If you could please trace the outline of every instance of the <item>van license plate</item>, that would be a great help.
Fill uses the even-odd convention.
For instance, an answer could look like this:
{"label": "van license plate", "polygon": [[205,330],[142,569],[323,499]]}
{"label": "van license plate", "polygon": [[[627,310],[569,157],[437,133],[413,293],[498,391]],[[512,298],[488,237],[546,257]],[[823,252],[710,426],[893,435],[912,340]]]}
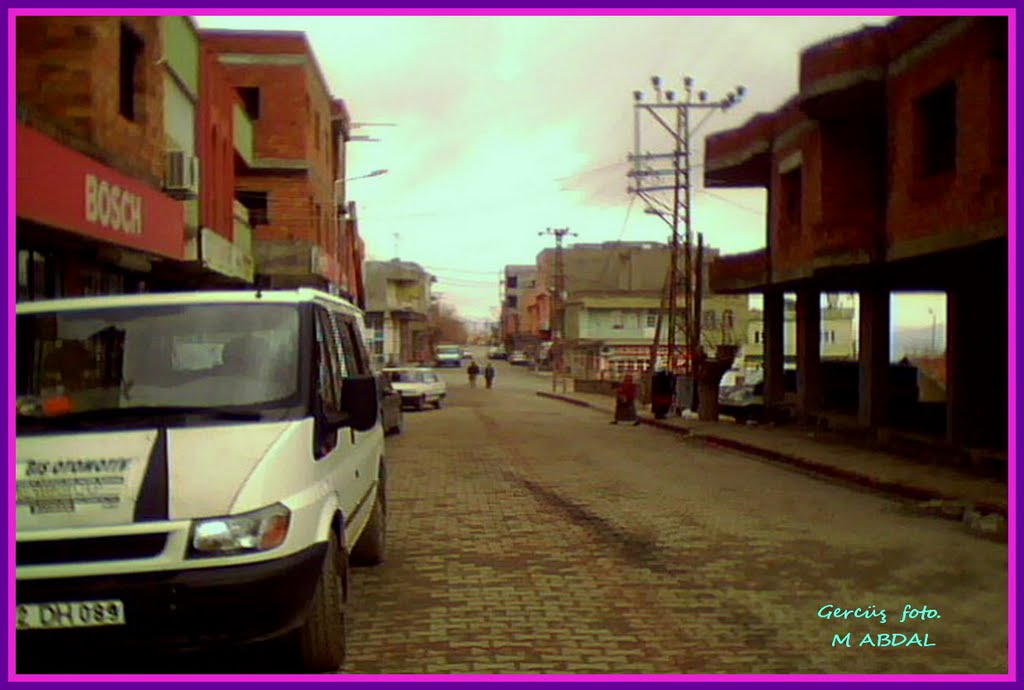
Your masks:
{"label": "van license plate", "polygon": [[121,600],[103,600],[99,601],[60,602],[25,604],[18,604],[17,629],[44,629],[75,628],[120,625],[126,624],[124,606]]}

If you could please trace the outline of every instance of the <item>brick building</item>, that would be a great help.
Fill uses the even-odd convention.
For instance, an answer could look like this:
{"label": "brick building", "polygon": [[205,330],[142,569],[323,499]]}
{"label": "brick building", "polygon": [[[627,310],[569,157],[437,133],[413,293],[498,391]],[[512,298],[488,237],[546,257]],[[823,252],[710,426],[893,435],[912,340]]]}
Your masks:
{"label": "brick building", "polygon": [[217,31],[202,31],[203,44],[217,54],[220,63],[240,98],[253,125],[253,154],[247,169],[235,177],[235,196],[248,211],[258,283],[270,287],[313,286],[362,301],[360,268],[356,263],[361,257],[354,216],[343,199],[336,196],[336,181],[344,177],[343,145],[348,138],[349,118],[343,102],[334,100],[304,33],[298,32]]}
{"label": "brick building", "polygon": [[851,292],[859,294],[859,366],[852,409],[847,410],[856,424],[872,429],[908,426],[907,406],[896,403],[889,353],[890,294],[895,291],[942,291],[947,295],[947,401],[939,425],[926,428],[955,448],[1007,448],[1008,312],[1008,23],[1006,17],[912,17],[842,36],[804,50],[800,59],[800,91],[776,112],[759,114],[742,126],[705,139],[705,186],[766,188],[769,200],[765,251],[719,259],[710,277],[713,290],[765,295],[765,401],[775,409],[786,403],[783,370],[783,294],[797,293],[797,391],[793,401],[800,416],[813,419],[830,412],[823,404],[823,368],[820,356],[820,293]]}
{"label": "brick building", "polygon": [[196,28],[188,17],[82,17],[20,17],[16,18],[17,168],[16,184],[18,299],[156,290],[186,289],[251,283],[251,257],[235,231],[231,208],[234,167],[234,95],[224,78],[203,59]]}
{"label": "brick building", "polygon": [[157,61],[162,51],[160,18],[70,17],[17,17],[16,22],[16,91],[18,120],[16,126],[16,232],[19,299],[132,291],[172,285],[174,269],[165,266],[184,260],[185,223],[183,202],[163,193],[166,154],[163,109],[163,67]]}

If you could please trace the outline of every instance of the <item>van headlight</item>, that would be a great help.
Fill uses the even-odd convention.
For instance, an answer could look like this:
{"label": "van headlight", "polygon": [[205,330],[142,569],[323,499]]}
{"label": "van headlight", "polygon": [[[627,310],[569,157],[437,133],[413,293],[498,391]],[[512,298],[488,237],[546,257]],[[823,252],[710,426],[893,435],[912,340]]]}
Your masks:
{"label": "van headlight", "polygon": [[204,556],[229,555],[269,550],[281,545],[286,539],[290,523],[290,510],[282,504],[276,504],[246,514],[198,520],[193,523],[190,543],[192,556]]}

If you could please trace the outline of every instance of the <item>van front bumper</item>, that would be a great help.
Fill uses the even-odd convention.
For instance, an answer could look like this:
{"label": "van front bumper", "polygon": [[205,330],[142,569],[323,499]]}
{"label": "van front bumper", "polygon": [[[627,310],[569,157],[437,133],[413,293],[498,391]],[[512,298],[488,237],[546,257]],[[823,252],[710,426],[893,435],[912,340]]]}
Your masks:
{"label": "van front bumper", "polygon": [[273,639],[294,630],[305,621],[327,550],[327,543],[319,543],[293,555],[265,562],[233,566],[143,573],[17,581],[16,597],[18,604],[110,600],[120,600],[124,603],[125,625],[80,628],[18,630],[16,639],[18,655],[36,656],[36,652],[53,656],[56,650],[76,650],[96,647],[121,651],[126,650],[182,652]]}

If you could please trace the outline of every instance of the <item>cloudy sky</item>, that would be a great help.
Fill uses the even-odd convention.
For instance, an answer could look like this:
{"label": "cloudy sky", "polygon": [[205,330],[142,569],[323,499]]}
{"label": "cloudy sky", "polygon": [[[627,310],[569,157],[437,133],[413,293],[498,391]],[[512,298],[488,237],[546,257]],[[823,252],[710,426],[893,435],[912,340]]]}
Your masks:
{"label": "cloudy sky", "polygon": [[[498,315],[499,277],[506,264],[532,264],[553,238],[537,236],[549,227],[570,227],[579,242],[666,241],[671,229],[627,192],[628,153],[633,149],[633,90],[653,96],[649,77],[659,74],[665,87],[680,90],[686,74],[715,101],[740,84],[748,89],[742,102],[727,112],[712,112],[694,136],[693,232],[703,232],[706,243],[727,253],[763,248],[765,194],[759,190],[702,190],[703,136],[739,126],[758,112],[775,110],[797,91],[799,51],[831,36],[887,22],[886,16],[776,17],[554,17],[269,16],[265,17],[197,17],[200,28],[294,30],[306,32],[333,94],[346,100],[355,123],[366,123],[352,133],[378,140],[349,143],[348,174],[351,179],[384,168],[387,174],[350,181],[347,194],[359,205],[360,228],[371,259],[399,258],[421,264],[439,278],[434,288],[465,317],[485,319]],[[651,152],[669,151],[667,143],[646,125],[641,144]]]}

